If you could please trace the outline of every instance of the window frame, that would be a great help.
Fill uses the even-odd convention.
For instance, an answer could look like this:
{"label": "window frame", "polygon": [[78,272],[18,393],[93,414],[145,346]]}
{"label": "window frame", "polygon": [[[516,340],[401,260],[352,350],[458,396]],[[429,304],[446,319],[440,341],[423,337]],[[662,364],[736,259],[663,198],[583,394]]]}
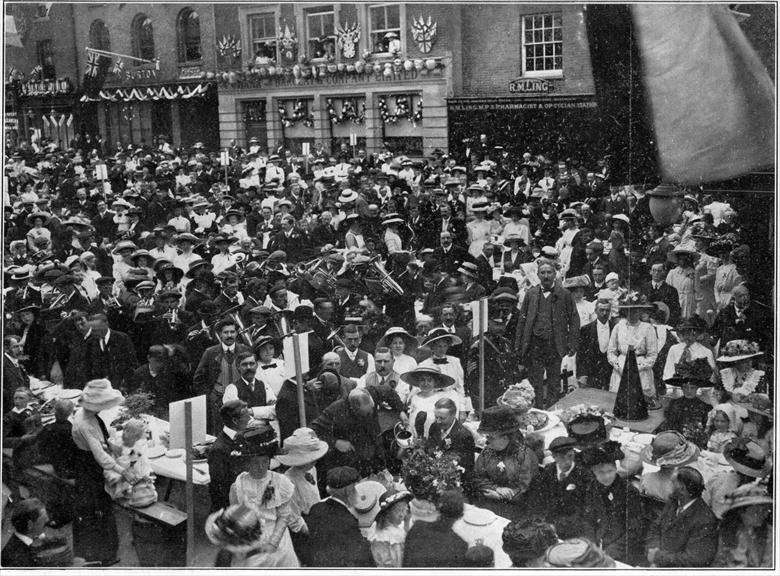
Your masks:
{"label": "window frame", "polygon": [[[41,39],[36,42],[36,56],[38,64],[41,68],[41,80],[53,80],[57,78],[56,71],[56,65],[54,61],[54,52],[53,41],[50,37],[45,39]],[[47,68],[50,66],[44,63],[47,56],[51,59],[51,73],[47,74]]]}
{"label": "window frame", "polygon": [[274,55],[271,59],[274,63],[278,62],[279,56],[279,39],[277,21],[275,12],[271,11],[260,12],[249,14],[247,17],[247,26],[249,37],[248,45],[251,46],[251,55],[253,63],[256,57],[255,54],[255,38],[253,34],[253,29],[252,20],[255,18],[262,17],[266,18],[270,16],[273,20],[272,25],[272,36],[263,37],[263,42],[268,43],[268,40],[272,40],[274,47]]}
{"label": "window frame", "polygon": [[[194,63],[199,63],[203,61],[203,51],[202,34],[200,24],[200,15],[196,10],[190,7],[184,7],[177,15],[177,60],[179,64],[190,65]],[[187,33],[188,29],[187,22],[193,14],[197,17],[198,23],[198,33],[197,42],[199,57],[191,59],[187,56],[188,48],[188,42]]]}
{"label": "window frame", "polygon": [[339,21],[339,8],[338,4],[324,4],[317,6],[308,6],[303,8],[302,13],[305,35],[305,52],[309,58],[309,62],[323,63],[328,61],[326,56],[318,57],[312,56],[312,51],[310,47],[311,35],[309,17],[315,15],[328,14],[332,14],[333,18],[333,31],[332,35],[334,48],[333,55],[334,57],[333,62],[338,62],[340,57],[340,52],[337,46],[337,29]]}
{"label": "window frame", "polygon": [[[564,66],[563,53],[563,12],[544,12],[546,13],[523,14],[521,18],[521,58],[522,76],[530,78],[562,78]],[[560,69],[542,70],[528,70],[527,65],[527,50],[528,46],[537,46],[554,45],[560,43],[561,51],[560,53],[561,65]],[[537,17],[545,17],[549,16],[553,18],[553,24],[551,28],[553,37],[553,41],[547,41],[543,40],[540,42],[533,41],[529,43],[526,42],[526,27],[527,19]],[[559,21],[559,27],[561,31],[561,38],[558,42],[554,39],[556,26],[554,21],[557,17]],[[546,27],[542,26],[542,32]],[[557,57],[553,54],[552,58]],[[547,57],[542,56],[543,59]]]}
{"label": "window frame", "polygon": [[273,14],[276,45],[276,56],[273,60],[274,65],[279,64],[279,36],[280,14],[278,6],[271,6],[265,5],[261,7],[252,5],[253,6],[239,6],[238,8],[242,47],[241,58],[245,66],[254,66],[255,60],[252,38],[252,31],[250,25],[250,20],[251,16],[268,15]]}
{"label": "window frame", "polygon": [[[106,51],[111,51],[111,45],[110,30],[103,19],[97,18],[91,22],[88,34],[89,40],[89,47]],[[98,23],[105,32],[105,37],[106,43],[104,45],[98,35],[97,29]]]}
{"label": "window frame", "polygon": [[[364,29],[368,30],[366,37],[366,49],[371,51],[372,55],[376,57],[391,57],[392,53],[388,51],[382,52],[374,52],[373,47],[372,36],[375,31],[372,25],[372,14],[371,12],[373,8],[385,8],[389,6],[398,6],[399,10],[399,25],[398,34],[401,45],[400,52],[402,54],[406,53],[406,44],[404,31],[404,27],[406,19],[405,4],[399,3],[388,2],[386,3],[367,4],[365,14],[365,25]],[[386,28],[381,30],[384,32],[394,31],[395,29]]]}
{"label": "window frame", "polygon": [[[151,19],[144,13],[139,13],[133,18],[132,25],[132,30],[131,41],[134,57],[146,60],[154,60],[156,57],[156,44],[154,40],[154,27]],[[144,52],[145,48],[142,42],[141,31],[148,20],[151,33],[149,39],[151,45],[152,53],[151,58],[145,57]],[[133,66],[138,67],[147,66],[151,66],[151,63],[143,63],[137,60],[133,60]]]}

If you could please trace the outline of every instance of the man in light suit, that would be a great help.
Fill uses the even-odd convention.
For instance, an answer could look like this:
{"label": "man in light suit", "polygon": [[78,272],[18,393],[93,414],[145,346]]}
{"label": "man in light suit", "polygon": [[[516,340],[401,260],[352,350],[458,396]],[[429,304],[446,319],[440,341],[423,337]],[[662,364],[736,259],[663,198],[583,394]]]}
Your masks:
{"label": "man in light suit", "polygon": [[573,356],[577,352],[579,341],[579,317],[574,299],[569,291],[556,284],[556,265],[551,261],[544,259],[539,261],[538,270],[540,285],[531,288],[527,292],[520,312],[515,341],[521,363],[528,368],[530,381],[536,392],[535,404],[539,408],[546,408],[555,402],[560,395],[560,387],[561,363],[564,356]]}

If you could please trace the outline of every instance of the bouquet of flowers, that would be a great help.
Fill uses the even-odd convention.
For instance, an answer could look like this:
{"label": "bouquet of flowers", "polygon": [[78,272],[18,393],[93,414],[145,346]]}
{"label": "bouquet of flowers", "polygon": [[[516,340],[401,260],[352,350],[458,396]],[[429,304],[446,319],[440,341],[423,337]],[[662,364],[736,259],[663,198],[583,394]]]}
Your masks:
{"label": "bouquet of flowers", "polygon": [[126,421],[133,419],[143,419],[143,415],[149,414],[154,405],[155,397],[152,393],[146,392],[138,392],[127,395],[119,415],[110,425],[117,429],[121,429]]}
{"label": "bouquet of flowers", "polygon": [[568,424],[574,419],[581,416],[592,415],[601,416],[604,420],[605,426],[609,429],[614,423],[616,419],[612,413],[593,405],[578,404],[562,411],[560,415],[560,419],[564,424]]}
{"label": "bouquet of flowers", "polygon": [[421,440],[417,440],[409,449],[403,462],[401,474],[405,485],[415,498],[429,501],[436,504],[444,490],[461,488],[461,475],[464,470],[458,463],[457,459],[453,457],[444,457],[443,453],[439,451],[431,454],[426,451]]}

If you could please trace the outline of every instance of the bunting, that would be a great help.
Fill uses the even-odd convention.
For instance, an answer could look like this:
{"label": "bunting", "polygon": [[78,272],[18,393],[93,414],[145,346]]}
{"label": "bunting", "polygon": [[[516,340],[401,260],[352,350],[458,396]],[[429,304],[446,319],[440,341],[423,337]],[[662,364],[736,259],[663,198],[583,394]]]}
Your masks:
{"label": "bunting", "polygon": [[165,100],[188,99],[205,96],[209,88],[209,84],[200,84],[192,86],[182,86],[184,85],[165,87],[167,86],[156,87],[101,90],[94,96],[90,96],[86,94],[81,98],[81,102],[95,101],[99,101],[103,100],[113,102],[148,101]]}

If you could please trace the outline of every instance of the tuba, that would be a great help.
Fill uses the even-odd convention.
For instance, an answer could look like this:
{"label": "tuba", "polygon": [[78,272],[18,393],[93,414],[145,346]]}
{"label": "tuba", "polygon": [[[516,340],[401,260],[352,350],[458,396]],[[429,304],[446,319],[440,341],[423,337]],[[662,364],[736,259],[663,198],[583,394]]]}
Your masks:
{"label": "tuba", "polygon": [[369,266],[365,278],[366,284],[371,288],[378,287],[380,291],[386,294],[396,293],[398,295],[403,295],[405,290],[395,281],[383,265],[379,256],[374,256],[369,262]]}

